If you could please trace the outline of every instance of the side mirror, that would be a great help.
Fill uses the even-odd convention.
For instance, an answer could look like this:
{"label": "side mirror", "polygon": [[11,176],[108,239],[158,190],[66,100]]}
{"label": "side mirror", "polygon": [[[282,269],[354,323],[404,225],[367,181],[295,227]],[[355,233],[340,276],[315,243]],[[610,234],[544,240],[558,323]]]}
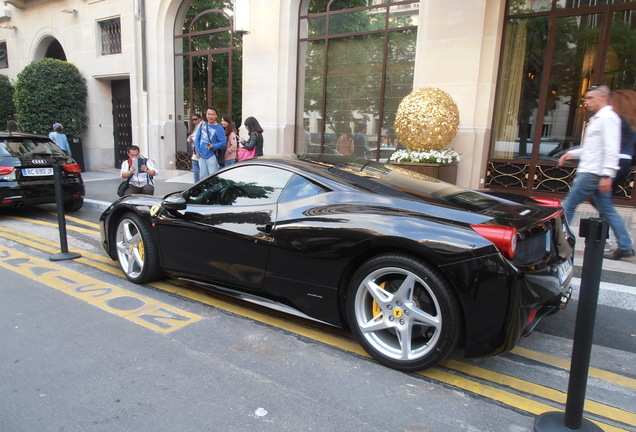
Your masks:
{"label": "side mirror", "polygon": [[187,207],[187,203],[185,199],[181,195],[175,194],[176,195],[171,195],[165,198],[162,202],[162,207],[168,210],[185,210]]}

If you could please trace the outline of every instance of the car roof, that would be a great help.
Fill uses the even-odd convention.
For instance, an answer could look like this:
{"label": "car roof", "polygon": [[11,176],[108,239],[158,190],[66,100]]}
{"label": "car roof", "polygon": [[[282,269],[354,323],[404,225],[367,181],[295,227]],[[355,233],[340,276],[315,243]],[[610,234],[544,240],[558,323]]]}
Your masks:
{"label": "car roof", "polygon": [[344,187],[375,195],[416,201],[473,213],[478,213],[492,217],[507,217],[517,215],[520,211],[528,209],[527,205],[534,200],[528,197],[512,201],[503,196],[492,195],[482,191],[467,189],[391,165],[362,158],[328,154],[303,154],[299,155],[284,155],[261,157],[247,161],[252,164],[265,163],[285,166],[305,175],[314,175],[323,180],[329,180]]}
{"label": "car roof", "polygon": [[48,139],[48,137],[44,135],[30,133],[20,132],[16,132],[0,131],[0,139],[13,138],[29,138],[31,139],[36,138],[40,139],[45,138],[43,139]]}

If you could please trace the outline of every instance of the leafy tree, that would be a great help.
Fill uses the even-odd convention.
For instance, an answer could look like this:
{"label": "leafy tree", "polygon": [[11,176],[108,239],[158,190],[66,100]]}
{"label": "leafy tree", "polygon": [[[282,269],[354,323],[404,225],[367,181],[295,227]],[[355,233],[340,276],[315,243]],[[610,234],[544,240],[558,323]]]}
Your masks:
{"label": "leafy tree", "polygon": [[47,135],[50,131],[53,123],[58,122],[63,124],[65,133],[71,137],[78,137],[85,131],[87,122],[86,109],[87,90],[86,81],[77,68],[72,64],[61,60],[45,58],[39,61],[33,62],[27,66],[19,73],[15,88],[14,99],[19,123],[22,130]]}
{"label": "leafy tree", "polygon": [[7,121],[13,118],[15,111],[14,103],[13,102],[14,88],[8,76],[4,75],[0,75],[0,129],[4,129],[4,128],[7,123]]}

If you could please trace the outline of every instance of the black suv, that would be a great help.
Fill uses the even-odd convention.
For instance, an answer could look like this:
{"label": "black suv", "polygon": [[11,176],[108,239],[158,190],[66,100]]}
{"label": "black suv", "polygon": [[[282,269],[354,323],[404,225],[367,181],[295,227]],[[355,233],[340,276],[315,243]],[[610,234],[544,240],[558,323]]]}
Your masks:
{"label": "black suv", "polygon": [[54,181],[53,166],[57,165],[61,167],[61,177],[65,210],[70,211],[78,210],[83,206],[85,191],[80,166],[51,140],[44,136],[22,133],[0,132],[0,207],[22,207],[26,205],[50,203],[56,203]]}

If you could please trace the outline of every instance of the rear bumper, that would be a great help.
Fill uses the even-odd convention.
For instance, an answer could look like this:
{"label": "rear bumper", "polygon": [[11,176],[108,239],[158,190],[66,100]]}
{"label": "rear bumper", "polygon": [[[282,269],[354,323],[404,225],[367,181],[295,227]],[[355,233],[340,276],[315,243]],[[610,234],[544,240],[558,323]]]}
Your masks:
{"label": "rear bumper", "polygon": [[[26,205],[47,204],[56,202],[55,189],[53,182],[37,182],[39,184],[21,185],[17,182],[9,182],[7,183],[0,183],[0,207],[21,207]],[[64,201],[68,201],[82,199],[85,195],[85,188],[81,178],[72,178],[70,179],[65,179],[62,184]]]}
{"label": "rear bumper", "polygon": [[[572,262],[572,257],[540,270],[522,272],[498,253],[442,267],[447,278],[457,287],[468,287],[457,291],[460,302],[464,311],[465,323],[465,340],[464,353],[466,357],[477,357],[495,355],[512,350],[522,336],[529,334],[542,317],[556,312],[566,304],[570,294],[570,283],[572,276],[572,266],[564,263],[566,261]],[[472,278],[471,280],[458,280],[459,277]]]}

